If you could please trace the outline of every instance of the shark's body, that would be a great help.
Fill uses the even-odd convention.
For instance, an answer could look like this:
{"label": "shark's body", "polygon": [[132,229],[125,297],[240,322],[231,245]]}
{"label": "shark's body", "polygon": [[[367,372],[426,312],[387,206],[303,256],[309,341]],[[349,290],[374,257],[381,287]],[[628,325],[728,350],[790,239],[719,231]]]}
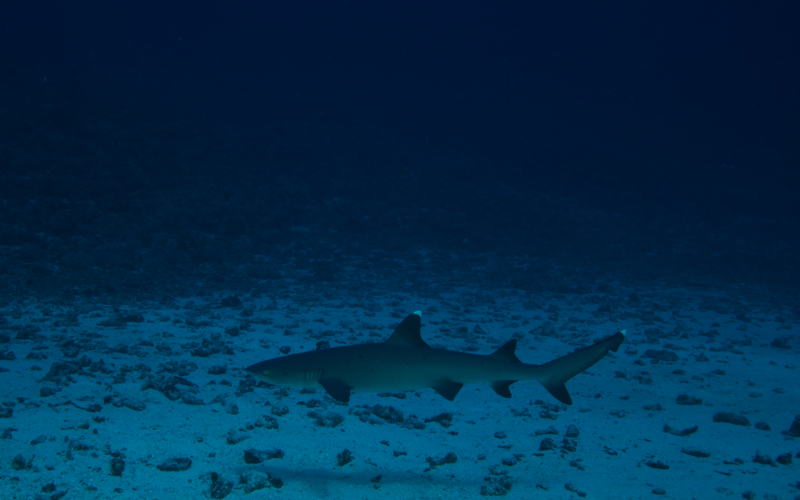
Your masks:
{"label": "shark's body", "polygon": [[342,402],[349,402],[351,392],[391,392],[432,388],[451,402],[465,383],[486,383],[500,396],[511,398],[509,386],[518,380],[537,380],[555,397],[564,404],[572,404],[572,400],[564,384],[571,378],[587,369],[605,356],[609,350],[617,351],[625,336],[622,331],[592,345],[542,365],[523,364],[515,355],[516,339],[511,340],[491,355],[479,355],[429,347],[420,336],[421,317],[418,311],[404,319],[388,340],[382,343],[356,345],[306,352],[272,359],[248,366],[245,370],[258,378],[272,384],[293,387],[321,387],[333,398]]}

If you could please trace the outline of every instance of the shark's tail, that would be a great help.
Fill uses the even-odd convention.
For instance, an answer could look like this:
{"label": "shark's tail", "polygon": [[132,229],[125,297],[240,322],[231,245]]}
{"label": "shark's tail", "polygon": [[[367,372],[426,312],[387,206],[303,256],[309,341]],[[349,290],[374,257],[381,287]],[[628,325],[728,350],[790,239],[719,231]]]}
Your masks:
{"label": "shark's tail", "polygon": [[617,351],[624,339],[627,331],[623,330],[611,336],[588,347],[580,349],[574,352],[537,367],[536,379],[556,398],[561,402],[568,405],[572,405],[572,399],[567,390],[565,383],[573,377],[589,368],[601,359],[610,351]]}

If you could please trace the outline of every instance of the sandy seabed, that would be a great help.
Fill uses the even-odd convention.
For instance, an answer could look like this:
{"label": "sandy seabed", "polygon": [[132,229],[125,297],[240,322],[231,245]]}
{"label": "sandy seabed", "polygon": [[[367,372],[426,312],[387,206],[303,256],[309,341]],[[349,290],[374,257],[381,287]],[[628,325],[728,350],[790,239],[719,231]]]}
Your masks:
{"label": "sandy seabed", "polygon": [[[791,499],[800,496],[800,442],[790,429],[800,410],[797,322],[777,306],[760,304],[724,294],[674,288],[616,289],[616,294],[540,295],[515,290],[479,291],[461,288],[424,294],[383,292],[322,298],[296,282],[273,294],[177,298],[166,304],[106,304],[85,299],[61,302],[24,300],[0,308],[0,380],[2,395],[0,489],[3,499],[52,498],[235,498],[462,499],[495,496],[518,499],[759,498]],[[242,370],[247,365],[290,352],[385,340],[403,317],[415,310],[422,310],[422,337],[433,346],[488,355],[512,337],[518,338],[517,355],[524,363],[542,364],[625,328],[628,337],[622,347],[567,384],[575,405],[563,406],[533,380],[512,384],[512,399],[500,398],[488,386],[466,385],[452,403],[430,389],[396,394],[354,394],[349,404],[337,403],[322,390],[287,389],[260,384]]]}

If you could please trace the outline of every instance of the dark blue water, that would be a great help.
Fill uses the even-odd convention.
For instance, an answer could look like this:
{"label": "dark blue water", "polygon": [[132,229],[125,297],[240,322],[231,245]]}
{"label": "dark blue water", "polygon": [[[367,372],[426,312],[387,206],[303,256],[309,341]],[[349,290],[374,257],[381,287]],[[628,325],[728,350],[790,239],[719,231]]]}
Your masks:
{"label": "dark blue water", "polygon": [[[211,2],[31,2],[3,8],[0,62],[2,148],[0,233],[6,285],[79,286],[86,269],[106,269],[124,281],[152,266],[188,276],[202,263],[241,265],[302,240],[304,249],[338,268],[347,263],[333,248],[403,252],[420,249],[468,255],[481,253],[591,267],[595,272],[794,287],[798,277],[798,85],[796,11],[792,6],[733,3],[647,5],[636,3],[483,4],[479,2],[378,4],[366,2],[270,3],[228,6]],[[291,232],[293,226],[308,226],[310,233]]]}

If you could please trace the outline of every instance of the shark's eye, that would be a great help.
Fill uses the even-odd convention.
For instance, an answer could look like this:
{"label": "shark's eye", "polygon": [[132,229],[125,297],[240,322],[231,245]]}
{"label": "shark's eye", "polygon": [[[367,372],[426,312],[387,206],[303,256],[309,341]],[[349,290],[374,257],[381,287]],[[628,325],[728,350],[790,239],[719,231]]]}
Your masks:
{"label": "shark's eye", "polygon": [[264,370],[262,373],[263,376],[265,376],[269,375],[269,371],[268,370]]}

